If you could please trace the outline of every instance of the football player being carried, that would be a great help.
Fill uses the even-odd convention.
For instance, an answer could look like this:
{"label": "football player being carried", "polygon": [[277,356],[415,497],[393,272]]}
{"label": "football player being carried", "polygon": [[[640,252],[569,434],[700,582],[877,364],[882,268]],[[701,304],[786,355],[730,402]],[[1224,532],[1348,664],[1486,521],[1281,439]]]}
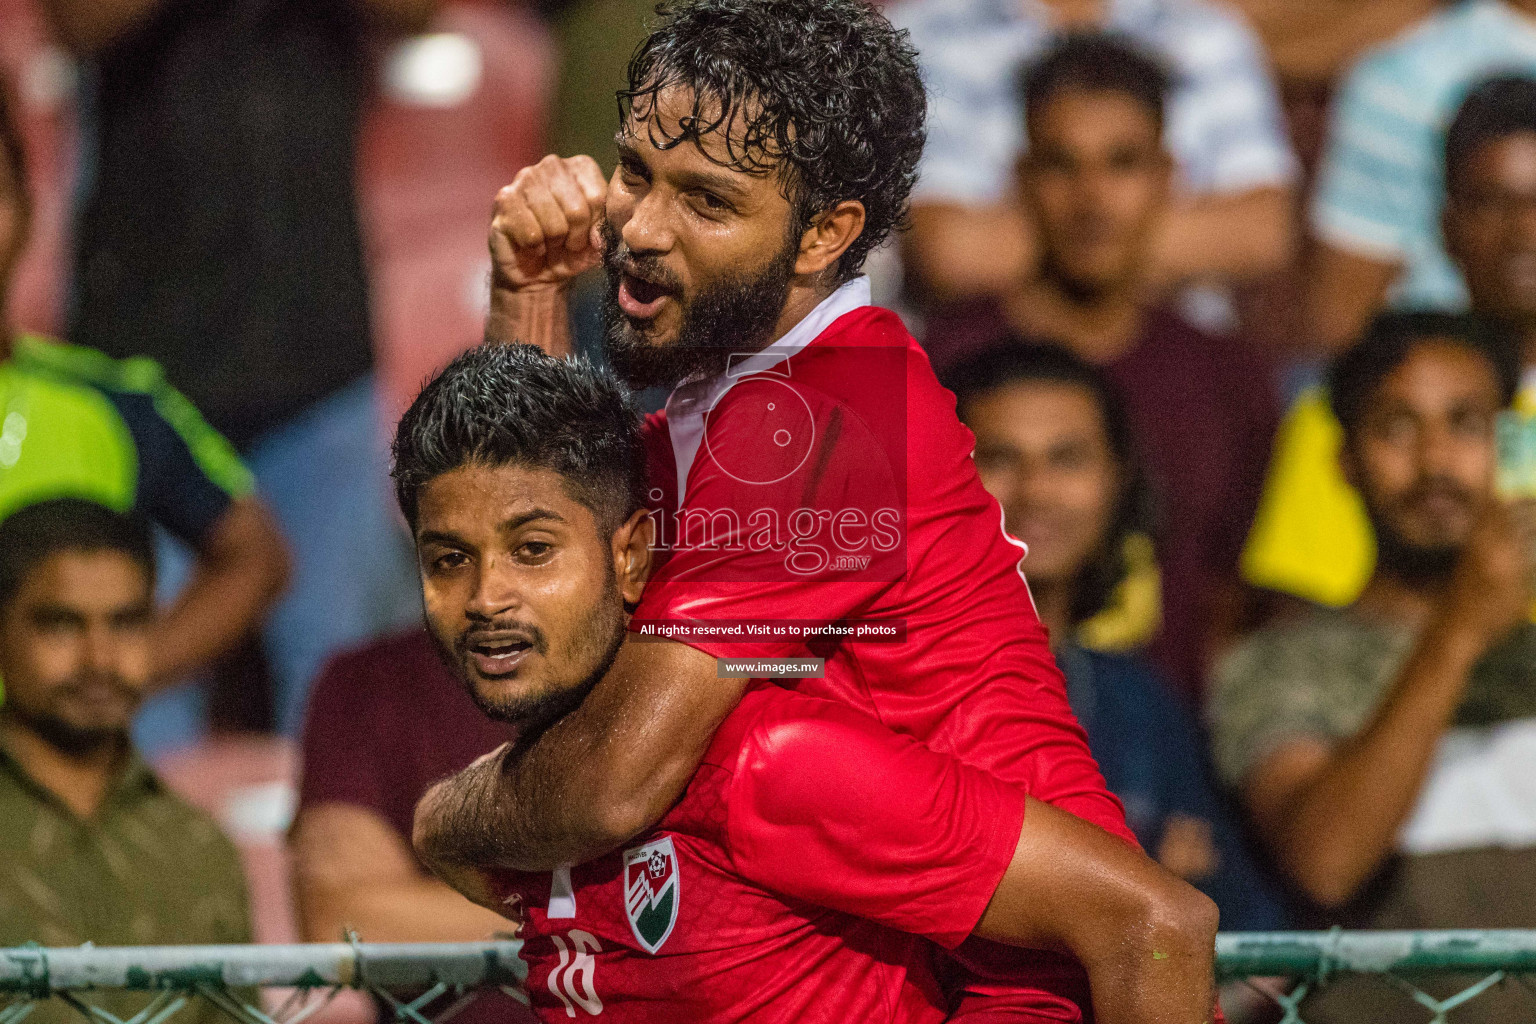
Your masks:
{"label": "football player being carried", "polygon": [[[532,1005],[547,1020],[599,1014],[620,1022],[939,1022],[951,1003],[940,985],[935,954],[976,934],[1073,953],[1090,966],[1100,1021],[1205,1020],[1214,919],[1202,898],[1123,841],[835,701],[763,683],[750,690],[717,730],[685,792],[654,829],[588,864],[546,873],[448,866],[444,876],[474,900],[519,922]],[[618,383],[584,362],[557,359],[529,346],[490,345],[464,354],[428,385],[402,420],[395,445],[397,491],[416,538],[427,622],[441,653],[483,711],[518,728],[514,754],[581,703],[626,642],[626,609],[642,599],[650,567],[652,521],[643,506],[640,428]],[[475,767],[446,785],[477,784]]]}
{"label": "football player being carried", "polygon": [[[824,656],[826,675],[784,681],[800,692],[854,708],[1033,797],[1133,842],[1074,719],[1019,567],[1022,549],[1002,532],[1000,508],[982,487],[971,459],[972,441],[923,354],[894,313],[872,306],[861,263],[901,220],[924,139],[925,100],[914,51],[878,12],[857,0],[692,0],[670,9],[636,51],[621,98],[618,168],[607,182],[592,159],[547,157],[501,192],[491,233],[494,271],[488,338],[568,351],[566,292],[573,277],[600,264],[607,273],[608,355],[631,384],[674,386],[665,411],[646,422],[647,503],[655,513],[659,563],[612,660],[580,705],[521,744],[431,792],[417,810],[417,850],[430,865],[550,871],[627,848],[676,803],[747,683],[717,674],[716,657]],[[969,941],[943,967],[955,1018],[1075,1019],[1089,998],[1081,967],[1062,957]],[[1146,1001],[1119,1017],[1096,984],[1093,1003],[1099,1021],[1203,1020],[1205,991],[1167,970],[1119,996]],[[896,632],[874,643],[827,633],[844,625]]]}

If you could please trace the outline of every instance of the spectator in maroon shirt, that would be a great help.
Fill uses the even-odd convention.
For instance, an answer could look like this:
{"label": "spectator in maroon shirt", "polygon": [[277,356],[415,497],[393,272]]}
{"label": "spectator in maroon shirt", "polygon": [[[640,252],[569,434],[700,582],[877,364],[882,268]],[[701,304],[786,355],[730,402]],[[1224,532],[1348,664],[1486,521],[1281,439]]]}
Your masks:
{"label": "spectator in maroon shirt", "polygon": [[[299,808],[290,836],[294,892],[303,940],[335,942],[350,928],[367,941],[479,941],[513,929],[511,922],[473,904],[428,873],[416,859],[410,841],[415,803],[429,786],[511,739],[510,729],[484,716],[439,659],[427,633],[418,630],[383,639],[332,659],[312,689],[304,733]],[[518,1024],[535,1018],[502,992],[486,991],[453,1017],[459,1024]]]}
{"label": "spectator in maroon shirt", "polygon": [[930,318],[925,344],[940,369],[1012,335],[1057,343],[1104,370],[1124,395],[1160,507],[1158,564],[1161,571],[1162,623],[1150,650],[1154,659],[1183,688],[1198,691],[1211,640],[1234,629],[1246,606],[1236,577],[1238,556],[1258,499],[1277,415],[1270,370],[1241,340],[1211,336],[1153,298],[1143,275],[1158,222],[1167,214],[1173,164],[1162,139],[1167,75],[1154,60],[1109,35],[1070,36],[1025,73],[1023,87],[1029,145],[1018,172],[1023,203],[1036,222],[1043,258],[1038,276],[1020,282],[1002,301],[950,310]]}

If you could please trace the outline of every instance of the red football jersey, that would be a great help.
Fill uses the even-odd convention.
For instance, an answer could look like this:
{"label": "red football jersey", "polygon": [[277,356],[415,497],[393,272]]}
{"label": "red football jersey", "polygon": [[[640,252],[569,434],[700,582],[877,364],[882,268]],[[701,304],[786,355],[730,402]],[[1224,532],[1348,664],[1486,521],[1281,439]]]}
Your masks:
{"label": "red football jersey", "polygon": [[[756,1022],[760,1024],[930,1024],[946,1017],[926,937],[952,948],[970,934],[1011,858],[1022,823],[1023,796],[988,774],[941,755],[841,705],[766,686],[749,693],[721,727],[685,795],[656,828],[621,851],[564,873],[499,873],[493,881],[523,939],[530,999],[540,1017],[551,1022],[599,1015],[618,1022]],[[926,836],[920,865],[910,859],[915,836]]]}
{"label": "red football jersey", "polygon": [[[652,505],[659,521],[659,566],[629,627],[642,635],[680,640],[719,657],[825,656],[838,671],[785,684],[866,710],[884,724],[987,771],[1030,795],[1064,809],[1135,843],[1117,799],[1109,793],[1077,723],[1019,566],[1024,545],[1003,533],[1001,507],[983,488],[973,462],[974,436],[957,419],[953,395],[939,384],[924,353],[893,312],[867,305],[867,281],[856,278],[768,349],[743,358],[723,377],[685,385],[646,423]],[[1014,1005],[1052,1019],[1075,1019],[1085,991],[1080,970],[1056,956],[1017,952],[973,941],[969,964],[999,959],[988,972],[1008,982],[980,991],[1009,993]],[[956,991],[977,991],[962,980]]]}

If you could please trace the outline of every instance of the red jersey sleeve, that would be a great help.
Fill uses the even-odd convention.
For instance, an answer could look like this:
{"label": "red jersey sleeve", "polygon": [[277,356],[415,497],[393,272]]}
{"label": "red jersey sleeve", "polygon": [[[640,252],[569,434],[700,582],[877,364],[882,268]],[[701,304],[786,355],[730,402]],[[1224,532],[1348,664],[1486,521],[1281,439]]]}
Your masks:
{"label": "red jersey sleeve", "polygon": [[728,803],[727,846],[735,869],[746,879],[779,894],[856,916],[954,948],[971,933],[1011,861],[1023,823],[1024,795],[987,774],[886,729],[880,722],[842,705],[766,685],[749,693],[711,748],[733,773]]}

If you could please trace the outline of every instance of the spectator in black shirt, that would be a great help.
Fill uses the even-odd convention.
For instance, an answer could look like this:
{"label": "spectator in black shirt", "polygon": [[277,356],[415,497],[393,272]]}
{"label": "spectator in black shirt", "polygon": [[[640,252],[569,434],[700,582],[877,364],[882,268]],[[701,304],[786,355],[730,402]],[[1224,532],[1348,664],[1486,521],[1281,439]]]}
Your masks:
{"label": "spectator in black shirt", "polygon": [[71,340],[118,357],[149,355],[246,457],[296,551],[294,587],[269,622],[266,638],[280,728],[296,731],[306,686],[329,652],[415,617],[414,575],[405,537],[393,524],[385,478],[386,460],[374,397],[367,286],[355,193],[355,152],[367,76],[366,46],[373,31],[421,27],[432,12],[435,0],[43,0],[42,6],[63,44],[85,61],[82,124],[84,179],[77,219]]}

